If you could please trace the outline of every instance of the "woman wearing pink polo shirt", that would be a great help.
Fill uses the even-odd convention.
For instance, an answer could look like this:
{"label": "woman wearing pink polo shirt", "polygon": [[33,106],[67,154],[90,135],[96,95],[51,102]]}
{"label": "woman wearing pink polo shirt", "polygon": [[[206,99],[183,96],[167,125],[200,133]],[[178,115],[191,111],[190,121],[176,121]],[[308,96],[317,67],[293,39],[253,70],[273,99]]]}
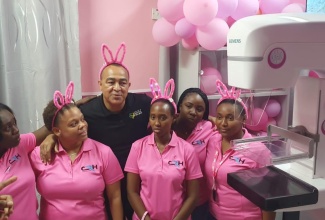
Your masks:
{"label": "woman wearing pink polo shirt", "polygon": [[[154,95],[150,111],[149,123],[153,131],[151,135],[145,137],[133,143],[125,168],[127,175],[127,185],[128,197],[131,205],[135,212],[133,216],[133,220],[145,219],[146,220],[171,220],[190,219],[191,213],[195,207],[198,197],[199,184],[198,179],[202,177],[198,159],[192,146],[187,142],[177,136],[171,129],[172,124],[175,119],[176,106],[171,98],[172,94],[167,95],[165,90],[165,94]],[[167,84],[174,84],[171,79]],[[157,87],[157,82],[153,84]]]}
{"label": "woman wearing pink polo shirt", "polygon": [[[217,105],[215,125],[216,125],[218,133],[210,138],[207,148],[207,156],[204,171],[208,181],[208,188],[211,189],[210,206],[211,219],[226,220],[267,220],[275,218],[275,214],[270,212],[265,212],[251,202],[227,184],[227,173],[234,172],[241,170],[265,166],[240,153],[231,149],[230,141],[235,139],[248,138],[252,137],[244,127],[247,113],[247,108],[240,98],[240,91],[233,88],[229,91],[219,80],[217,84],[219,92],[222,96]],[[270,161],[271,157],[270,151],[262,144],[255,146],[253,154],[261,160]]]}
{"label": "woman wearing pink polo shirt", "polygon": [[[209,111],[209,102],[207,96],[203,91],[198,88],[189,88],[184,91],[181,95],[177,104],[178,116],[176,120],[173,125],[173,129],[177,135],[185,140],[192,145],[199,159],[201,170],[203,170],[206,157],[206,145],[209,139],[215,132],[212,128],[212,123],[208,121]],[[192,220],[203,220],[207,218],[208,210],[208,205],[209,191],[206,186],[206,181],[205,177],[199,179],[200,185],[199,195],[199,199],[196,207],[192,213]]]}
{"label": "woman wearing pink polo shirt", "polygon": [[120,189],[120,181],[123,177],[123,173],[115,156],[109,147],[87,137],[87,124],[80,110],[76,105],[71,103],[74,83],[70,82],[64,97],[58,90],[54,95],[54,101],[49,102],[43,113],[44,124],[49,129],[51,129],[58,139],[58,152],[53,157],[50,164],[44,164],[40,157],[40,150],[38,146],[31,154],[31,161],[36,177],[36,187],[41,196],[39,220],[56,220],[60,219],[79,220],[88,220],[92,219],[101,220],[106,220],[107,216],[104,205],[104,198],[103,194],[106,193],[109,199],[112,216],[114,220],[123,220],[123,214]]}
{"label": "woman wearing pink polo shirt", "polygon": [[23,219],[34,220],[38,220],[37,211],[37,201],[35,187],[35,179],[33,171],[29,161],[28,154],[34,149],[36,145],[40,144],[49,133],[47,129],[43,127],[32,133],[24,134],[20,134],[18,128],[16,119],[12,110],[6,105],[0,103],[0,181],[14,176],[18,177],[17,181],[1,190],[1,194],[7,194],[12,196],[15,203],[14,212],[10,216],[10,220],[19,220]]}

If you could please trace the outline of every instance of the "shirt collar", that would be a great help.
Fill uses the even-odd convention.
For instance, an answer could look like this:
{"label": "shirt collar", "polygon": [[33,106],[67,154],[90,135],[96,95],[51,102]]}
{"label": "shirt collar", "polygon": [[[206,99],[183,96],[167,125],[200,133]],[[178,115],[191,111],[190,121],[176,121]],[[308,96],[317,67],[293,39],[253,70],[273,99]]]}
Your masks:
{"label": "shirt collar", "polygon": [[199,122],[198,122],[196,126],[193,130],[194,131],[201,131],[203,128],[204,121],[202,120]]}
{"label": "shirt collar", "polygon": [[104,98],[102,93],[100,97],[100,102],[103,109],[106,113],[106,114],[111,115],[117,115],[121,113],[126,112],[128,108],[129,109],[133,104],[133,102],[131,98],[130,99],[130,94],[129,92],[125,100],[125,104],[120,112],[116,113],[111,112],[109,109],[107,109],[104,103]]}
{"label": "shirt collar", "polygon": [[[168,146],[172,147],[176,147],[177,146],[178,138],[175,132],[173,130],[172,135],[172,137],[170,142],[169,142]],[[154,136],[154,132],[153,132],[149,135],[148,140],[148,144],[154,146],[155,146]]]}
{"label": "shirt collar", "polygon": [[242,138],[244,139],[249,138],[253,137],[252,136],[247,130],[246,128],[243,128],[244,132],[244,134]]}
{"label": "shirt collar", "polygon": [[[83,144],[80,151],[84,152],[92,150],[94,148],[94,144],[88,137],[83,143]],[[58,153],[66,152],[62,146],[60,142],[59,143]]]}

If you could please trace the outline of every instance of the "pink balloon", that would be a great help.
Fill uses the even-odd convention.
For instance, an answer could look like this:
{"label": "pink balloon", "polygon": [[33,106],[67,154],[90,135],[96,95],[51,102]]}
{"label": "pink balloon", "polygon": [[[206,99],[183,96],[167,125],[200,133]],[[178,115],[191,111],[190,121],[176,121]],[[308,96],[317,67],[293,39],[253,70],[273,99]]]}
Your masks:
{"label": "pink balloon", "polygon": [[290,3],[297,3],[302,4],[306,4],[306,0],[289,0]]}
{"label": "pink balloon", "polygon": [[304,10],[305,7],[303,6],[305,5],[299,4],[294,3],[292,4],[287,5],[284,9],[283,7],[282,13],[300,13],[304,12],[305,8]]}
{"label": "pink balloon", "polygon": [[186,18],[183,18],[178,21],[177,22],[175,26],[175,30],[176,34],[182,38],[186,38],[184,39],[191,37],[195,32],[195,26],[191,24],[191,23],[186,20]]}
{"label": "pink balloon", "polygon": [[236,9],[238,5],[238,0],[218,0],[218,8],[217,17],[222,18],[226,18],[232,14]]}
{"label": "pink balloon", "polygon": [[264,110],[260,108],[254,108],[251,117],[249,113],[249,116],[247,120],[245,126],[250,130],[255,131],[259,131],[263,130],[266,126],[268,121],[268,116]]}
{"label": "pink balloon", "polygon": [[158,0],[157,5],[158,10],[161,16],[165,18],[167,20],[171,22],[176,21],[184,17],[183,8],[183,6],[184,0]]}
{"label": "pink balloon", "polygon": [[174,25],[170,23],[164,18],[162,17],[155,22],[153,26],[152,33],[154,40],[159,44],[163,46],[168,47],[172,46],[178,43],[180,39],[180,37],[176,34]]}
{"label": "pink balloon", "polygon": [[272,124],[273,125],[277,125],[277,123],[275,119],[273,118],[268,118],[268,120],[265,127],[261,130],[266,131],[267,131],[267,129],[268,125]]}
{"label": "pink balloon", "polygon": [[216,77],[222,81],[222,77],[220,73],[216,68],[212,67],[206,67],[202,69],[203,74],[201,75],[203,76],[214,75],[218,76]]}
{"label": "pink balloon", "polygon": [[[279,102],[277,100],[273,99],[269,99],[267,103],[265,103],[264,102],[265,109],[265,111],[269,117],[275,117],[279,114],[281,110],[281,106]],[[265,105],[266,104],[266,107]]]}
{"label": "pink balloon", "polygon": [[216,80],[218,79],[222,81],[222,77],[220,73],[216,68],[210,67],[206,67],[202,69],[203,73],[204,74],[200,76],[200,87],[202,91],[209,95],[210,94],[214,94],[216,91],[217,90],[216,85]]}
{"label": "pink balloon", "polygon": [[197,28],[196,35],[198,41],[201,46],[208,50],[216,50],[226,45],[227,40],[227,36],[229,29],[228,24],[223,20],[219,18],[215,18],[205,26],[199,27]]}
{"label": "pink balloon", "polygon": [[289,0],[260,0],[260,8],[263,14],[279,13],[290,3]]}
{"label": "pink balloon", "polygon": [[199,45],[199,44],[196,38],[195,34],[193,34],[190,38],[184,39],[181,40],[182,44],[183,47],[189,50],[193,50],[197,48]]}
{"label": "pink balloon", "polygon": [[183,5],[183,8],[184,14],[187,20],[191,23],[198,26],[205,25],[211,21],[216,15],[218,11],[218,0],[186,0]]}
{"label": "pink balloon", "polygon": [[238,20],[244,17],[255,15],[256,15],[259,9],[259,1],[257,0],[238,0],[238,5],[236,9],[231,15],[231,16],[233,19]]}
{"label": "pink balloon", "polygon": [[203,69],[209,67],[213,67],[213,65],[210,59],[207,55],[203,54],[201,56],[201,69]]}

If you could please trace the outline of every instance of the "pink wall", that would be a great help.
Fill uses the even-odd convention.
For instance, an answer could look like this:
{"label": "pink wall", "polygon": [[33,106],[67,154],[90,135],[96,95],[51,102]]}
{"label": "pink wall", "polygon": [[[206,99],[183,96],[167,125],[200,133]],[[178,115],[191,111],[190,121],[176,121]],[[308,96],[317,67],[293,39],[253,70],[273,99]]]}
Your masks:
{"label": "pink wall", "polygon": [[157,7],[157,0],[79,0],[79,30],[80,46],[82,91],[84,94],[94,92],[98,92],[99,88],[97,83],[98,79],[98,72],[103,63],[101,52],[101,44],[106,43],[115,51],[120,43],[124,41],[127,47],[126,49],[125,64],[128,68],[130,72],[131,82],[131,90],[149,89],[148,86],[149,77],[153,77],[158,78],[159,46],[153,39],[151,32],[154,22],[151,18],[151,9]]}

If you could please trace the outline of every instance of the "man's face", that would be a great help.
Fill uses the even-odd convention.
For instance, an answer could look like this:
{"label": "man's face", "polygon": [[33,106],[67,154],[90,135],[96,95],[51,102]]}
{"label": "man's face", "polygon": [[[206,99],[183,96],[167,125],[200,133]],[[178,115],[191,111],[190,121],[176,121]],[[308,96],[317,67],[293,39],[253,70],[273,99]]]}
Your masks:
{"label": "man's face", "polygon": [[98,82],[100,87],[101,92],[103,93],[104,101],[105,106],[111,111],[121,111],[124,106],[130,85],[128,74],[127,70],[121,66],[117,65],[110,65],[105,68],[102,73],[100,81]]}

